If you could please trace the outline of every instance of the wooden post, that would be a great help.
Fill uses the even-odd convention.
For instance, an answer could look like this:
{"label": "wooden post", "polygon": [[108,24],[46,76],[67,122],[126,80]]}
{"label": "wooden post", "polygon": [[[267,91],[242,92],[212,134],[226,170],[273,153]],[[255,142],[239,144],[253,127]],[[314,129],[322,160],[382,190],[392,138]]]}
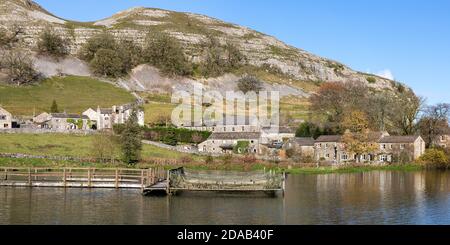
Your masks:
{"label": "wooden post", "polygon": [[144,170],[141,170],[141,188],[143,192],[145,187],[144,184]]}
{"label": "wooden post", "polygon": [[150,173],[151,169],[147,169],[147,175],[146,182],[146,186],[149,186],[150,184]]}
{"label": "wooden post", "polygon": [[91,187],[91,170],[89,167],[88,172],[88,187]]}
{"label": "wooden post", "polygon": [[35,172],[34,180],[37,181],[38,176],[37,178],[38,170],[39,169],[35,169],[34,173]]}
{"label": "wooden post", "polygon": [[119,171],[117,168],[115,171],[115,188],[118,189],[119,187]]}
{"label": "wooden post", "polygon": [[6,168],[4,169],[5,175],[5,181],[8,180],[8,169]]}
{"label": "wooden post", "polygon": [[32,179],[31,168],[28,168],[28,184],[31,188],[32,184]]}
{"label": "wooden post", "polygon": [[168,170],[167,173],[167,182],[166,191],[167,195],[170,195],[170,170]]}

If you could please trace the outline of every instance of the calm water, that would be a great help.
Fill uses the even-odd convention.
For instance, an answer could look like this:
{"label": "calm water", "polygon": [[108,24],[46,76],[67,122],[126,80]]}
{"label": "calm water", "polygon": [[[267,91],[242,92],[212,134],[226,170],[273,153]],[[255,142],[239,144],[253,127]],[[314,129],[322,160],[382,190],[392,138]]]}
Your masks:
{"label": "calm water", "polygon": [[0,224],[450,224],[450,172],[368,172],[370,173],[319,175],[303,175],[289,176],[287,183],[287,190],[285,198],[275,198],[240,196],[198,195],[185,195],[173,197],[142,197],[139,191],[128,190],[48,189],[10,188],[0,187]]}

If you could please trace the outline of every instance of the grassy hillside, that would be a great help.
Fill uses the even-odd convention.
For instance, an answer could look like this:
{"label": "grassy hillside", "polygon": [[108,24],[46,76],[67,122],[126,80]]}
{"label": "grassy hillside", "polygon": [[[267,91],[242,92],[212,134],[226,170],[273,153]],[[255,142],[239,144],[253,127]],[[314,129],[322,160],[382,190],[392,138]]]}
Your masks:
{"label": "grassy hillside", "polygon": [[[95,136],[80,136],[76,135],[54,134],[37,135],[27,134],[0,134],[0,153],[17,153],[34,155],[57,156],[69,156],[85,158],[86,157],[92,156],[93,140]],[[173,159],[179,159],[188,155],[164,149],[149,145],[144,145],[143,148],[142,155],[143,159],[150,158]],[[117,157],[120,156],[118,151]]]}
{"label": "grassy hillside", "polygon": [[80,113],[91,107],[96,108],[98,105],[102,107],[109,107],[116,104],[122,104],[134,101],[134,97],[126,91],[112,85],[92,78],[84,77],[69,76],[67,77],[58,77],[45,80],[41,84],[23,87],[18,87],[0,84],[0,105],[15,115],[33,115],[33,112],[39,113],[45,111],[49,111],[52,101],[56,100],[60,110],[65,110],[70,113]]}

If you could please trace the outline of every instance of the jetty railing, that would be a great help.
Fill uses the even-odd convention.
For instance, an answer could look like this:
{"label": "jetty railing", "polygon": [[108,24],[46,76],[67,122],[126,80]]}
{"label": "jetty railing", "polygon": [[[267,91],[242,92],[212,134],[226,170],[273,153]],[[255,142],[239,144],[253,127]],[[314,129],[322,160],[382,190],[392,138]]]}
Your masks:
{"label": "jetty railing", "polygon": [[35,168],[13,167],[0,167],[0,186],[46,187],[72,187],[95,188],[125,188],[144,189],[145,187],[153,185],[167,178],[167,171],[162,168],[138,169],[112,168],[49,168]]}

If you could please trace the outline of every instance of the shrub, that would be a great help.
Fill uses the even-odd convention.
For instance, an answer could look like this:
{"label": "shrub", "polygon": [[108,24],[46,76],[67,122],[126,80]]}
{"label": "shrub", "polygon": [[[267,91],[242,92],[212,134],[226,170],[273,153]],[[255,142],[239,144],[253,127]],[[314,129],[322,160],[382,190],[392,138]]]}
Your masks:
{"label": "shrub", "polygon": [[424,155],[421,156],[420,161],[422,163],[426,166],[432,168],[448,168],[449,166],[449,160],[444,150],[433,148],[431,149],[427,149]]}
{"label": "shrub", "polygon": [[23,32],[22,28],[16,25],[13,25],[13,26],[6,28],[0,28],[0,47],[3,48],[11,48],[16,44],[19,42],[19,35],[23,33]]}
{"label": "shrub", "polygon": [[202,47],[205,53],[205,61],[198,67],[200,74],[206,77],[215,77],[231,71],[240,67],[245,63],[245,58],[238,48],[232,43],[228,43],[223,47],[218,40],[213,37],[209,37],[207,42],[203,43]]}
{"label": "shrub", "polygon": [[95,56],[90,63],[92,69],[95,74],[108,77],[117,77],[121,75],[123,70],[123,64],[121,59],[117,52],[113,50],[107,49],[101,49],[96,52]]}
{"label": "shrub", "polygon": [[205,164],[213,164],[214,162],[214,157],[213,157],[210,155],[208,155],[205,159]]}
{"label": "shrub", "polygon": [[296,150],[293,148],[289,148],[291,149],[287,149],[286,152],[286,156],[289,158],[293,158],[296,154]]}
{"label": "shrub", "polygon": [[142,48],[135,44],[132,40],[123,40],[119,41],[118,46],[117,52],[121,60],[122,64],[122,69],[121,73],[124,74],[128,72],[138,65],[143,63],[143,57],[142,52],[143,52]]}
{"label": "shrub", "polygon": [[149,33],[146,39],[146,45],[144,51],[144,61],[160,69],[161,72],[167,75],[192,75],[192,67],[188,62],[181,47],[181,46],[177,40],[165,33],[158,32],[156,33]]}
{"label": "shrub", "polygon": [[257,93],[263,89],[263,83],[258,79],[256,77],[247,75],[239,80],[237,83],[238,89],[244,93],[246,93],[252,91]]}
{"label": "shrub", "polygon": [[68,40],[64,39],[52,29],[48,28],[47,28],[40,34],[39,39],[37,44],[38,52],[39,54],[52,55],[50,56],[61,57],[66,55],[69,53],[68,44]]}
{"label": "shrub", "polygon": [[205,131],[199,131],[180,128],[164,127],[153,127],[149,128],[144,128],[144,138],[148,140],[155,141],[160,141],[170,143],[173,145],[174,141],[182,143],[192,143],[196,144],[205,141],[212,133]]}
{"label": "shrub", "polygon": [[90,62],[95,56],[98,50],[103,49],[113,50],[117,50],[117,44],[114,38],[111,34],[105,32],[100,34],[95,35],[89,39],[87,41],[82,47],[79,52],[79,57],[84,60]]}
{"label": "shrub", "polygon": [[234,145],[233,152],[236,154],[244,154],[248,153],[249,149],[250,142],[248,141],[238,141],[236,145],[235,147]]}
{"label": "shrub", "polygon": [[376,82],[376,78],[372,77],[367,77],[366,80],[371,84],[377,83]]}

